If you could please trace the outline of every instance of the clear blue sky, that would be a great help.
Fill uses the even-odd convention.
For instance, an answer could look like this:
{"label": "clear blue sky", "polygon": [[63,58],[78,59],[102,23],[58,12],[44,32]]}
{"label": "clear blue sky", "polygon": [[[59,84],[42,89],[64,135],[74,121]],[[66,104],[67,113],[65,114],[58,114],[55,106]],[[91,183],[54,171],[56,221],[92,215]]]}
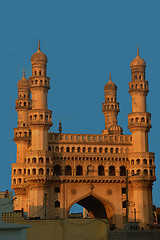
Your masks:
{"label": "clear blue sky", "polygon": [[52,131],[58,131],[58,123],[61,118],[64,133],[100,133],[104,127],[104,118],[102,112],[102,103],[104,100],[104,93],[103,88],[105,84],[109,79],[109,73],[112,72],[112,80],[117,84],[118,90],[118,100],[120,104],[120,112],[118,116],[118,123],[123,129],[125,134],[131,134],[127,128],[127,114],[131,112],[131,98],[128,92],[128,84],[131,79],[130,70],[130,62],[136,55],[136,48],[139,44],[140,56],[144,58],[147,64],[146,74],[146,78],[149,82],[150,91],[147,98],[147,105],[148,111],[152,113],[152,127],[149,137],[149,145],[150,151],[156,153],[156,172],[157,180],[153,188],[153,197],[154,203],[159,207],[160,167],[159,159],[160,149],[160,130],[159,126],[160,113],[159,108],[160,84],[159,67],[160,61],[159,57],[160,53],[160,1],[136,1],[79,0],[25,1],[8,1],[2,1],[0,9],[0,44],[1,48],[0,55],[1,92],[0,96],[1,108],[1,116],[0,120],[1,132],[1,159],[0,176],[1,190],[10,189],[11,181],[11,163],[16,162],[16,146],[13,140],[13,130],[17,125],[17,114],[15,110],[15,101],[17,98],[17,82],[22,76],[23,69],[25,66],[27,79],[31,74],[31,66],[30,59],[32,55],[37,49],[38,38],[41,40],[41,49],[48,57],[48,74],[51,79],[51,88],[48,95],[49,107],[53,112],[53,124]]}

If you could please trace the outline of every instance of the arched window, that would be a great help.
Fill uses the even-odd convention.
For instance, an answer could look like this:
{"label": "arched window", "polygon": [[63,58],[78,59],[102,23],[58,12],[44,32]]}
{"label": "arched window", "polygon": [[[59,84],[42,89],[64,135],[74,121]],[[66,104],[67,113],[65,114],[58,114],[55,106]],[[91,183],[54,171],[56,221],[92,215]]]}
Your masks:
{"label": "arched window", "polygon": [[59,208],[60,207],[60,203],[57,199],[57,201],[55,201],[55,208]]}
{"label": "arched window", "polygon": [[78,165],[77,167],[76,165],[76,175],[78,176],[83,175],[83,171],[82,166]]}
{"label": "arched window", "polygon": [[141,119],[141,122],[145,122],[145,118],[143,116]]}
{"label": "arched window", "polygon": [[122,204],[122,208],[126,208],[126,201],[123,201]]}
{"label": "arched window", "polygon": [[110,153],[113,153],[113,148],[110,148]]}
{"label": "arched window", "polygon": [[104,171],[104,167],[101,165],[99,166],[98,167],[98,175],[100,176],[104,176],[105,175]]}
{"label": "arched window", "polygon": [[36,163],[36,158],[34,158],[36,157],[32,158],[32,163]]}
{"label": "arched window", "polygon": [[149,162],[150,165],[152,165],[152,159],[150,159]]}
{"label": "arched window", "polygon": [[122,166],[120,168],[120,176],[126,176],[126,167]]}
{"label": "arched window", "polygon": [[30,164],[30,158],[28,158],[28,164]]}
{"label": "arched window", "polygon": [[109,169],[109,176],[115,176],[115,167],[114,166],[110,166]]}
{"label": "arched window", "polygon": [[44,173],[44,172],[43,168],[40,168],[39,171],[39,175],[43,175]]}
{"label": "arched window", "polygon": [[72,152],[75,152],[75,147],[72,147]]}
{"label": "arched window", "polygon": [[45,120],[48,121],[48,115],[45,115]]}
{"label": "arched window", "polygon": [[131,163],[131,165],[134,165],[134,160],[132,158]]}
{"label": "arched window", "polygon": [[36,169],[34,169],[36,168],[32,169],[32,174],[35,175],[36,175]]}
{"label": "arched window", "polygon": [[72,170],[70,166],[68,164],[65,168],[65,175],[72,175]]}
{"label": "arched window", "polygon": [[16,184],[16,179],[13,179],[13,184]]}
{"label": "arched window", "polygon": [[141,85],[141,89],[143,89],[143,85],[141,83],[140,87]]}
{"label": "arched window", "polygon": [[49,168],[47,168],[46,171],[46,175],[49,175]]}
{"label": "arched window", "polygon": [[59,152],[59,147],[56,147],[55,150],[57,152]]}
{"label": "arched window", "polygon": [[80,152],[80,147],[78,147],[77,150],[77,152]]}
{"label": "arched window", "polygon": [[137,76],[133,77],[136,79],[137,79]]}
{"label": "arched window", "polygon": [[88,150],[88,152],[91,152],[91,147],[89,147]]}
{"label": "arched window", "polygon": [[108,153],[108,148],[105,148],[105,153]]}
{"label": "arched window", "polygon": [[60,188],[58,187],[55,188],[55,193],[60,193]]}
{"label": "arched window", "polygon": [[116,153],[118,153],[119,152],[117,147],[116,149]]}
{"label": "arched window", "polygon": [[61,147],[61,152],[64,152],[64,147]]}
{"label": "arched window", "polygon": [[22,170],[20,169],[18,169],[18,174],[21,174],[22,172]]}
{"label": "arched window", "polygon": [[141,170],[139,168],[137,171],[138,176],[139,175],[141,174]]}
{"label": "arched window", "polygon": [[49,163],[49,158],[46,158],[46,163]]}
{"label": "arched window", "polygon": [[41,156],[39,159],[39,163],[43,163],[43,158]]}
{"label": "arched window", "polygon": [[40,119],[43,120],[43,116],[44,115],[40,114]]}
{"label": "arched window", "polygon": [[57,176],[60,175],[61,175],[61,166],[58,164],[54,166],[53,171],[53,175]]}
{"label": "arched window", "polygon": [[37,119],[37,115],[36,114],[33,116],[35,121]]}
{"label": "arched window", "polygon": [[70,148],[68,147],[66,147],[66,152],[70,152]]}
{"label": "arched window", "polygon": [[133,123],[134,119],[132,117],[131,119],[131,123]]}
{"label": "arched window", "polygon": [[131,175],[134,175],[134,170],[132,170],[131,173]]}
{"label": "arched window", "polygon": [[150,172],[150,176],[153,176],[153,172],[151,168]]}
{"label": "arched window", "polygon": [[86,152],[86,148],[84,146],[82,150],[84,152]]}
{"label": "arched window", "polygon": [[16,169],[14,169],[13,172],[13,174],[16,174]]}
{"label": "arched window", "polygon": [[125,187],[123,188],[122,189],[122,194],[126,194],[126,187]]}
{"label": "arched window", "polygon": [[41,75],[41,71],[39,71],[39,75]]}
{"label": "arched window", "polygon": [[28,175],[30,175],[30,169],[28,169],[27,173],[28,171]]}
{"label": "arched window", "polygon": [[137,118],[136,117],[135,122],[138,122],[139,120],[139,118]]}
{"label": "arched window", "polygon": [[95,147],[94,149],[94,153],[96,153],[97,152],[97,148]]}
{"label": "arched window", "polygon": [[20,184],[21,184],[21,178],[18,178],[17,183]]}
{"label": "arched window", "polygon": [[145,164],[147,164],[147,159],[143,159],[143,164],[147,165]]}
{"label": "arched window", "polygon": [[144,175],[148,175],[148,170],[146,169],[144,169]]}
{"label": "arched window", "polygon": [[34,75],[36,75],[36,71],[35,70]]}
{"label": "arched window", "polygon": [[140,159],[137,159],[136,162],[139,166],[140,163]]}
{"label": "arched window", "polygon": [[99,153],[102,153],[102,148],[99,148]]}

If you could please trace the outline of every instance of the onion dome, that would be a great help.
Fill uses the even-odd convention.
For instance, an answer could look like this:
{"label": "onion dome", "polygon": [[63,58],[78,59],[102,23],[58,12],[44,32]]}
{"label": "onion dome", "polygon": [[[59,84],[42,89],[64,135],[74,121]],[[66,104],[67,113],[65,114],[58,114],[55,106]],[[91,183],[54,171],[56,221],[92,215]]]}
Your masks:
{"label": "onion dome", "polygon": [[146,66],[146,64],[144,60],[140,57],[139,56],[139,49],[137,45],[137,55],[135,59],[133,59],[130,65],[130,67],[139,66],[147,67]]}
{"label": "onion dome", "polygon": [[111,77],[111,72],[110,74],[110,78],[108,82],[109,83],[106,83],[105,87],[104,85],[104,90],[115,90],[116,91],[117,90],[117,86],[112,82]]}
{"label": "onion dome", "polygon": [[38,41],[38,51],[33,54],[31,58],[31,61],[32,63],[37,62],[46,62],[47,64],[47,57],[42,51],[41,53],[40,46],[40,41]]}
{"label": "onion dome", "polygon": [[27,78],[25,76],[25,71],[23,68],[23,75],[22,79],[19,80],[17,84],[18,89],[23,88],[29,88],[29,82]]}
{"label": "onion dome", "polygon": [[121,135],[123,131],[123,130],[119,125],[115,125],[115,124],[111,126],[108,131],[110,135],[111,134],[120,134]]}

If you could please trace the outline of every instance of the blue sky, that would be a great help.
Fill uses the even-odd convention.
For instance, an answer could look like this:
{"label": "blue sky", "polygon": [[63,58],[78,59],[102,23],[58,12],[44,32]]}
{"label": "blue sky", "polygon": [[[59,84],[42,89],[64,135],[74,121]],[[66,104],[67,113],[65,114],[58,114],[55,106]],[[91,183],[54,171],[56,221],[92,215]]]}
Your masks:
{"label": "blue sky", "polygon": [[160,142],[159,137],[160,133],[159,122],[160,117],[159,106],[160,77],[159,77],[160,33],[160,16],[159,12],[160,6],[160,1],[127,1],[87,0],[35,1],[9,1],[2,1],[0,9],[0,43],[1,49],[0,54],[1,92],[0,96],[1,108],[1,116],[0,120],[1,132],[1,163],[0,174],[1,190],[10,189],[11,181],[11,163],[16,162],[16,146],[13,140],[13,130],[17,125],[17,114],[15,110],[15,101],[17,98],[17,82],[22,76],[23,68],[25,68],[27,79],[31,74],[31,66],[30,59],[33,53],[37,50],[38,40],[41,39],[41,50],[48,56],[48,74],[51,79],[51,87],[48,96],[49,109],[53,110],[53,124],[52,131],[57,132],[59,119],[62,121],[63,128],[63,132],[68,133],[100,133],[104,128],[104,118],[102,112],[102,103],[104,100],[104,85],[109,79],[109,73],[111,72],[113,81],[115,82],[118,88],[118,100],[120,104],[120,112],[118,116],[118,123],[123,129],[125,134],[131,134],[127,128],[127,114],[131,112],[131,98],[128,92],[128,84],[131,79],[130,68],[130,62],[136,55],[136,49],[138,44],[140,51],[140,56],[145,59],[147,64],[146,73],[146,78],[149,82],[150,91],[147,98],[147,110],[152,113],[152,128],[149,134],[149,150],[156,153],[156,172],[157,180],[153,188],[153,200],[155,205],[160,206],[159,200],[160,172],[159,153],[160,155]]}

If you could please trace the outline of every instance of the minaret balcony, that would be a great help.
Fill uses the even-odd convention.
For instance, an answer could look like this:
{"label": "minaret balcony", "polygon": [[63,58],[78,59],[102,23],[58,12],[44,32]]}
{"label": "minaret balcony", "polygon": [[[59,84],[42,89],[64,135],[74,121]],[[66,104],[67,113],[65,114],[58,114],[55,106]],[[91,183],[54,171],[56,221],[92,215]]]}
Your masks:
{"label": "minaret balcony", "polygon": [[29,78],[29,84],[30,88],[34,88],[41,87],[45,88],[50,89],[50,78],[45,76],[46,77],[38,76],[40,77],[36,76],[33,76]]}
{"label": "minaret balcony", "polygon": [[25,141],[29,141],[31,138],[31,130],[29,128],[25,127],[22,128],[18,127],[19,128],[15,128],[14,131],[14,137],[13,141],[21,141],[21,140]]}
{"label": "minaret balcony", "polygon": [[151,114],[146,112],[144,113],[132,113],[128,114],[128,127],[130,130],[133,129],[142,129],[147,130],[148,128],[148,130],[152,127],[151,124]]}
{"label": "minaret balcony", "polygon": [[18,110],[22,110],[20,109],[24,110],[27,109],[25,110],[30,109],[31,109],[31,104],[32,106],[31,101],[32,100],[22,99],[18,99],[17,98],[16,103],[15,109]]}
{"label": "minaret balcony", "polygon": [[144,93],[147,94],[149,92],[148,81],[143,81],[139,80],[137,81],[133,81],[129,82],[129,93],[136,92]]}
{"label": "minaret balcony", "polygon": [[113,102],[106,102],[102,103],[102,112],[112,112],[113,111],[118,113],[120,111],[119,108],[119,103]]}
{"label": "minaret balcony", "polygon": [[46,125],[50,126],[54,125],[52,123],[52,111],[48,110],[30,110],[28,118],[29,125]]}

